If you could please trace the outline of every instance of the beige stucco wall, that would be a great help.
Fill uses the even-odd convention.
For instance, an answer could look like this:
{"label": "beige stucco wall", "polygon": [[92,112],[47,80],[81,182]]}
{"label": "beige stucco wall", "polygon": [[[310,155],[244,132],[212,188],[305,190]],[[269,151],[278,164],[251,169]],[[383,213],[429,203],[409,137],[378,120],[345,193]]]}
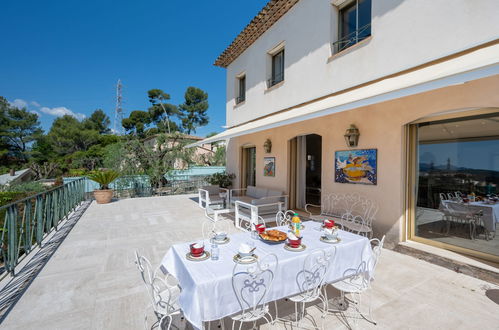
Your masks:
{"label": "beige stucco wall", "polygon": [[[461,109],[493,107],[499,107],[499,75],[486,78],[417,95],[402,98],[302,122],[231,139],[227,148],[227,171],[237,175],[233,185],[239,186],[241,163],[240,165],[241,145],[256,145],[256,185],[288,191],[288,141],[296,136],[314,133],[322,136],[322,190],[324,195],[330,192],[357,192],[378,202],[380,208],[374,226],[374,234],[378,237],[386,233],[388,245],[398,242],[406,235],[403,233],[405,189],[405,125],[423,117],[438,113]],[[350,124],[355,124],[359,129],[361,134],[358,149],[378,148],[378,184],[374,186],[334,183],[334,151],[347,149],[343,135]],[[263,159],[266,155],[276,157],[276,177],[263,177]],[[273,147],[271,154],[266,154],[263,149],[264,140],[271,138]]]}

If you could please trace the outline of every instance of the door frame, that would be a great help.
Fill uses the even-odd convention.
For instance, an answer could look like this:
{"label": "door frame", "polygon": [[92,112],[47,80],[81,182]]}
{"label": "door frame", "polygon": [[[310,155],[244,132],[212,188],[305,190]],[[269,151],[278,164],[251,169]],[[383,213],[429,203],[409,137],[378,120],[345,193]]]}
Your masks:
{"label": "door frame", "polygon": [[[249,144],[241,146],[240,151],[241,149],[240,156],[240,160],[241,164],[240,169],[240,181],[239,179],[240,188],[246,188],[247,186],[247,179],[246,175],[247,169],[247,154],[246,149],[255,148],[255,156],[256,154],[256,146],[251,144]],[[255,171],[255,186],[256,184],[256,169]]]}

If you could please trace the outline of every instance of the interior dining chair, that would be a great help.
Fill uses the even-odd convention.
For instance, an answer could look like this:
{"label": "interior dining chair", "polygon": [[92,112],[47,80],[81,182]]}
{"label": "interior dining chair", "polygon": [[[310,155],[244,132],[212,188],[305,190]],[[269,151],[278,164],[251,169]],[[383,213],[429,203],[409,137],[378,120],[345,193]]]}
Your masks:
{"label": "interior dining chair", "polygon": [[238,314],[231,316],[232,321],[232,329],[234,329],[236,322],[240,323],[239,329],[241,329],[244,323],[252,323],[254,329],[259,320],[263,319],[268,323],[274,324],[275,320],[270,313],[269,305],[266,299],[271,290],[278,266],[278,257],[274,254],[268,254],[257,262],[249,265],[235,264],[232,276],[232,286],[241,310]]}
{"label": "interior dining chair", "polygon": [[155,324],[156,324],[161,328],[164,320],[168,319],[169,321],[167,329],[170,328],[172,321],[172,316],[181,313],[178,301],[181,290],[176,279],[170,274],[163,275],[163,273],[158,266],[155,270],[148,259],[135,251],[135,263],[141,275],[142,280],[145,285],[147,294],[151,302],[145,309],[144,318],[145,328],[148,329],[147,319],[148,311],[152,308],[157,319]]}
{"label": "interior dining chair", "polygon": [[[360,265],[355,269],[351,269],[344,272],[343,280],[329,284],[340,291],[340,299],[338,303],[338,309],[333,310],[328,308],[328,311],[333,312],[346,312],[345,317],[353,319],[356,325],[358,319],[362,318],[376,326],[376,322],[372,319],[371,301],[371,297],[369,297],[368,313],[367,317],[362,310],[362,302],[361,298],[363,293],[367,292],[371,295],[371,290],[369,290],[374,280],[374,276],[384,242],[385,236],[380,240],[376,239],[371,239],[370,241],[372,248],[371,255],[367,261],[362,261]],[[327,293],[324,289],[325,294],[327,299]],[[347,313],[351,310],[351,314]]]}
{"label": "interior dining chair", "polygon": [[292,210],[287,210],[285,211],[281,211],[276,214],[276,222],[277,226],[287,226],[291,225],[291,222],[293,217],[296,212]]}
{"label": "interior dining chair", "polygon": [[[324,320],[327,313],[328,307],[327,297],[323,293],[323,289],[324,281],[329,269],[332,260],[333,260],[336,253],[336,247],[333,247],[333,250],[328,250],[318,249],[311,252],[304,261],[302,270],[297,274],[296,281],[300,289],[300,293],[287,299],[295,303],[295,318],[296,326],[301,328],[302,321],[307,315],[305,304],[320,300],[323,306],[322,324],[321,328],[324,327]],[[316,323],[313,328],[317,328]]]}

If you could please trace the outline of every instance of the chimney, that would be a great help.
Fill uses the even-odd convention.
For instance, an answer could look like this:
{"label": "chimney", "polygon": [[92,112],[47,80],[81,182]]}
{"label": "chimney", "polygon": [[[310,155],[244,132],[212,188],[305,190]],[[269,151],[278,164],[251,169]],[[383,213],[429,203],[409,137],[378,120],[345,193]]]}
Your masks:
{"label": "chimney", "polygon": [[9,172],[10,176],[15,176],[15,169],[11,168]]}

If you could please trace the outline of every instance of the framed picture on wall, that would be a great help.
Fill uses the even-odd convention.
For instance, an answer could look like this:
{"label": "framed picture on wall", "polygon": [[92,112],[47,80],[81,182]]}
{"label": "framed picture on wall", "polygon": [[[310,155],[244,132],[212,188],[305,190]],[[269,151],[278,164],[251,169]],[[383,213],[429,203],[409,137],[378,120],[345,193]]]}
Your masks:
{"label": "framed picture on wall", "polygon": [[371,185],[377,185],[377,149],[359,149],[357,150],[353,150],[335,151],[335,182],[342,183],[362,184]]}
{"label": "framed picture on wall", "polygon": [[263,175],[269,177],[275,177],[275,157],[264,157],[264,171]]}

